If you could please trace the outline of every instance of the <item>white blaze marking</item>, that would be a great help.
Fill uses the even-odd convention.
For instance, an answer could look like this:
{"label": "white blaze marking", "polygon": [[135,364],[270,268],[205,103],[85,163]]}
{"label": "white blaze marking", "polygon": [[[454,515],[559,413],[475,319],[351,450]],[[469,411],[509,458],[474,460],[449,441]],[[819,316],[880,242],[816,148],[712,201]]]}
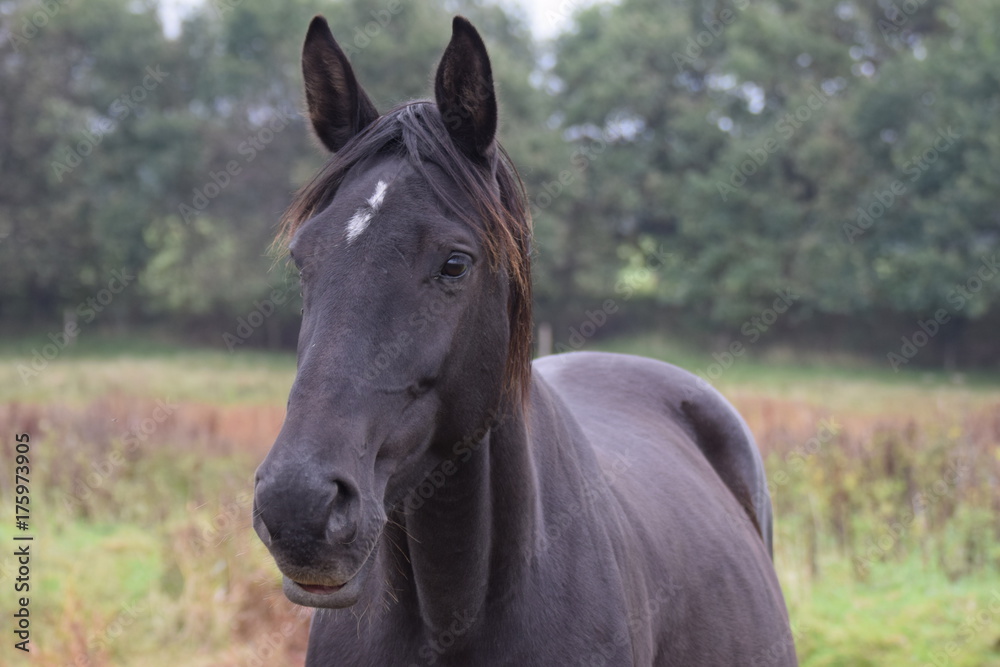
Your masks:
{"label": "white blaze marking", "polygon": [[377,213],[383,202],[387,189],[387,185],[384,181],[380,180],[377,185],[373,194],[368,199],[365,206],[360,207],[348,222],[347,229],[347,242],[351,243],[365,230],[375,213]]}
{"label": "white blaze marking", "polygon": [[384,181],[380,180],[377,184],[375,191],[372,196],[368,200],[368,204],[372,207],[373,212],[377,212],[383,201],[387,189],[387,185]]}
{"label": "white blaze marking", "polygon": [[355,213],[349,221],[347,228],[347,242],[350,243],[353,241],[365,230],[373,215],[372,211],[361,208]]}

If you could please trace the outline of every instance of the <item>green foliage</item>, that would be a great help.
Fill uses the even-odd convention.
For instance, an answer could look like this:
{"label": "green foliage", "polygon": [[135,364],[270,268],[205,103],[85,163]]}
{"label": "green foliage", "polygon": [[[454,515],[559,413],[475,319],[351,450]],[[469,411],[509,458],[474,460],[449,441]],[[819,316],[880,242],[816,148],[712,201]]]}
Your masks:
{"label": "green foliage", "polygon": [[[677,312],[686,323],[671,330],[726,344],[741,324],[771,304],[775,290],[791,289],[802,296],[768,341],[830,330],[845,319],[887,332],[863,344],[883,355],[914,322],[944,307],[955,322],[930,342],[922,361],[995,362],[1000,279],[961,292],[1000,244],[994,183],[1000,160],[1000,52],[993,37],[1000,1],[961,0],[879,5],[827,0],[810,3],[742,0],[598,3],[576,12],[567,30],[550,43],[537,43],[521,16],[490,2],[341,1],[268,3],[261,0],[215,0],[190,7],[176,38],[165,37],[154,0],[56,3],[40,15],[37,2],[17,0],[0,8],[5,27],[0,45],[0,122],[0,324],[56,325],[107,283],[112,269],[125,268],[141,277],[100,315],[105,324],[155,323],[212,338],[286,277],[267,255],[277,220],[293,192],[325,160],[303,117],[299,51],[310,16],[324,12],[380,110],[430,93],[430,78],[456,12],[468,15],[486,36],[501,97],[500,135],[527,182],[536,228],[536,319],[553,324],[558,343],[594,304],[622,297],[621,280],[645,268],[654,271],[638,291],[648,315],[615,326],[663,329]],[[282,308],[269,341],[293,342],[298,308]],[[856,336],[835,339],[843,347],[862,345]],[[670,263],[654,263],[655,254],[671,254]]]}
{"label": "green foliage", "polygon": [[[598,201],[571,222],[596,245],[602,237],[638,247],[647,239],[681,255],[683,269],[663,273],[659,300],[729,328],[766,308],[776,290],[787,286],[804,295],[797,307],[799,318],[898,312],[917,320],[944,306],[958,319],[977,319],[997,310],[1000,281],[989,281],[960,309],[947,300],[1000,245],[991,174],[996,172],[997,107],[1000,103],[995,46],[987,46],[1000,6],[994,2],[930,2],[867,7],[835,0],[805,4],[769,2],[657,3],[629,0],[610,6],[598,5],[578,13],[573,30],[559,38],[553,75],[565,133],[587,143],[602,136],[610,147],[588,170],[588,191]],[[616,244],[606,244],[597,266],[614,265]],[[871,211],[867,226],[858,222],[858,206]],[[580,274],[596,270],[589,262],[578,267]]]}

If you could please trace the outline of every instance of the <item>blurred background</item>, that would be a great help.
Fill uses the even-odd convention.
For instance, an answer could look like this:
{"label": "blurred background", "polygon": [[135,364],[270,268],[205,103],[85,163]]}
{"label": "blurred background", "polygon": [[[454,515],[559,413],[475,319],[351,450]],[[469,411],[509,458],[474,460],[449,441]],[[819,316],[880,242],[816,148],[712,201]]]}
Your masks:
{"label": "blurred background", "polygon": [[[466,14],[485,37],[502,103],[500,136],[525,180],[533,212],[536,342],[540,354],[602,348],[651,356],[685,366],[720,388],[746,416],[767,462],[777,516],[776,559],[803,665],[1000,665],[1000,257],[1000,38],[1000,0],[666,2],[373,0],[263,2],[259,0],[5,0],[0,8],[0,495],[13,500],[14,433],[30,433],[37,551],[33,644],[40,664],[217,665],[301,664],[309,614],[283,600],[276,570],[249,527],[252,473],[278,431],[292,378],[300,305],[297,280],[270,245],[290,195],[326,160],[304,121],[299,53],[310,17],[323,13],[380,111],[430,92],[431,74],[450,36],[450,16]],[[14,561],[0,559],[0,590],[9,591]],[[0,663],[15,655],[5,640]],[[15,532],[4,520],[0,540]]]}

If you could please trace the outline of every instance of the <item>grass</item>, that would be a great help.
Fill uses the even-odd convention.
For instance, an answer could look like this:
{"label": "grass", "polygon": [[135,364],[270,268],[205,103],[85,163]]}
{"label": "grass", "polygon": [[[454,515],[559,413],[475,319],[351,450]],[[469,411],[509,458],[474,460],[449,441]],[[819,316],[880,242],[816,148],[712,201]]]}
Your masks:
{"label": "grass", "polygon": [[[885,364],[875,364],[871,360],[840,353],[834,354],[804,353],[782,348],[774,348],[760,352],[751,348],[733,358],[728,368],[722,370],[720,360],[727,353],[723,348],[711,354],[683,347],[653,335],[599,341],[595,349],[646,356],[667,361],[687,369],[722,387],[750,385],[783,395],[794,393],[815,396],[835,385],[841,394],[845,388],[877,387],[880,391],[968,391],[972,394],[1000,392],[1000,374],[979,371],[947,372],[940,370],[903,367],[898,373]],[[717,378],[712,375],[712,364],[719,364]]]}
{"label": "grass", "polygon": [[0,345],[0,403],[12,401],[43,403],[54,401],[79,405],[104,394],[126,394],[132,396],[220,404],[261,403],[284,405],[294,376],[295,353],[237,349],[233,354],[224,349],[190,349],[176,343],[165,343],[111,335],[80,339],[76,345],[62,350],[50,361],[42,358],[35,369],[31,364],[36,352],[43,353],[46,337],[24,339]]}
{"label": "grass", "polygon": [[[86,342],[64,351],[41,372],[24,383],[16,366],[29,360],[38,339],[0,344],[0,435],[0,458],[12,460],[12,433],[32,433],[33,636],[40,664],[135,665],[220,665],[301,664],[309,616],[283,599],[275,567],[249,525],[251,474],[278,431],[295,365],[293,354],[196,350],[149,341],[111,338]],[[861,665],[1000,665],[1000,501],[996,492],[1000,473],[1000,376],[893,371],[853,360],[772,354],[740,357],[713,381],[742,411],[765,454],[777,518],[776,564],[794,624],[800,662],[806,666]],[[717,359],[647,338],[606,342],[603,348],[654,356],[703,373]],[[13,575],[10,561],[0,559],[0,589],[9,591]],[[10,507],[11,481],[0,479],[3,507]],[[12,646],[0,644],[0,664],[12,664]],[[0,543],[10,544],[12,526],[0,521]],[[929,501],[906,519],[916,493]],[[157,408],[167,405],[170,413],[158,421]],[[948,476],[956,460],[961,474]]]}
{"label": "grass", "polygon": [[983,667],[1000,665],[997,643],[1000,632],[1000,582],[994,574],[980,573],[954,582],[914,557],[899,563],[880,566],[870,582],[862,583],[853,580],[848,572],[832,573],[801,591],[785,586],[791,615],[795,622],[797,648],[803,664],[815,667],[842,665],[879,667],[883,665],[950,665],[954,667]]}

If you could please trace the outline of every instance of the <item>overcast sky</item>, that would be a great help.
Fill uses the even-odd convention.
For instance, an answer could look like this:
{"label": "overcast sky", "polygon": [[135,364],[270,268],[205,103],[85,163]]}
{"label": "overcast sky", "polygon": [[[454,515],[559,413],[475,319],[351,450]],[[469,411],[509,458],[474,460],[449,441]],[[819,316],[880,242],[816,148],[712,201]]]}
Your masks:
{"label": "overcast sky", "polygon": [[[544,39],[554,36],[566,26],[569,18],[577,8],[592,5],[598,0],[497,0],[500,5],[517,9],[528,16],[532,29],[536,37]],[[167,35],[172,37],[178,34],[181,19],[189,7],[203,4],[203,0],[160,0],[160,12]]]}

